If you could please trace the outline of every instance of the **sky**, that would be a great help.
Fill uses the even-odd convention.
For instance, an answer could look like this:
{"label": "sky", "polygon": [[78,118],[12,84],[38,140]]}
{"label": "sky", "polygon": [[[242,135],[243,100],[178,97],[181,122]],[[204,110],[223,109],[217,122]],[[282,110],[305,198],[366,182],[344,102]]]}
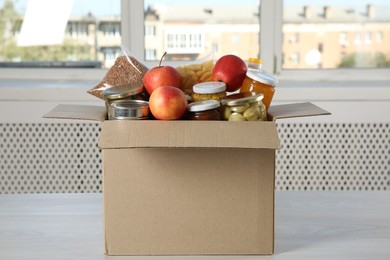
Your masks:
{"label": "sky", "polygon": [[[120,11],[120,0],[76,0],[72,11],[72,15],[84,15],[91,11],[95,15],[119,15]],[[284,6],[298,6],[309,5],[313,6],[317,5],[340,6],[363,6],[369,3],[376,5],[390,5],[390,0],[314,0],[284,0]],[[145,4],[176,4],[180,5],[187,4],[195,4],[199,5],[203,4],[208,6],[213,5],[257,5],[259,0],[190,0],[192,1],[184,0],[145,0]],[[14,0],[19,10],[24,11],[28,0]],[[4,0],[0,0],[0,7],[2,7]]]}

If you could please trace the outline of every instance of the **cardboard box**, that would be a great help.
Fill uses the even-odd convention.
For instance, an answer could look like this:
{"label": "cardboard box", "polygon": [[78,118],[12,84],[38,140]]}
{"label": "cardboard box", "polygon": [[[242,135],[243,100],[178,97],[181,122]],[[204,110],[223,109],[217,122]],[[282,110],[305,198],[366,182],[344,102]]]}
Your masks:
{"label": "cardboard box", "polygon": [[103,162],[103,180],[105,251],[107,255],[223,255],[272,254],[274,250],[274,207],[275,151],[280,145],[276,127],[274,120],[278,118],[330,114],[310,103],[274,106],[269,112],[270,121],[264,122],[190,121],[163,121],[149,120],[145,121],[105,120],[105,107],[60,105],[44,117],[51,118],[66,118],[100,120],[102,124],[99,146],[102,150]]}

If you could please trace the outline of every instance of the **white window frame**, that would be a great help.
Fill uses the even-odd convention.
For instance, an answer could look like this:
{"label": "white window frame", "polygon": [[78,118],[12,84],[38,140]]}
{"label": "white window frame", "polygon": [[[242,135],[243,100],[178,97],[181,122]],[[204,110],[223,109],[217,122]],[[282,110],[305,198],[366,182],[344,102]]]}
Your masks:
{"label": "white window frame", "polygon": [[[261,0],[261,24],[266,25],[261,27],[260,52],[263,63],[262,67],[265,72],[276,75],[283,80],[293,80],[316,81],[326,79],[331,79],[337,81],[344,81],[349,79],[370,81],[371,80],[388,80],[388,75],[390,75],[390,69],[385,68],[377,69],[359,69],[359,73],[356,73],[356,69],[311,70],[294,69],[282,70],[282,48],[283,0]],[[121,0],[121,14],[122,44],[128,48],[133,55],[147,66],[152,67],[156,66],[156,61],[145,61],[144,11],[144,0]],[[54,69],[0,68],[0,79],[43,79],[60,80],[64,79],[73,80],[95,80],[103,77],[107,70],[105,69]],[[180,66],[184,62],[176,61],[171,61],[168,65],[175,66]]]}

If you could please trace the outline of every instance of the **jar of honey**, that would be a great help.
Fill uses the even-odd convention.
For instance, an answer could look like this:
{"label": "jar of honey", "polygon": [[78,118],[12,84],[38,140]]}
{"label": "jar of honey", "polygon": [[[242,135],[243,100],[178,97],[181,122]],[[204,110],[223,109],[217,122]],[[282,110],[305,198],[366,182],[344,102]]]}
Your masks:
{"label": "jar of honey", "polygon": [[221,120],[221,115],[219,110],[220,106],[220,102],[216,100],[203,100],[205,101],[200,101],[194,102],[188,105],[188,114],[187,118],[190,120]]}
{"label": "jar of honey", "polygon": [[199,83],[193,86],[193,90],[192,99],[195,103],[197,101],[208,100],[219,100],[223,99],[226,95],[226,84],[222,82],[202,82],[204,83]]}
{"label": "jar of honey", "polygon": [[248,70],[246,76],[246,77],[243,82],[240,92],[252,92],[263,93],[264,97],[262,102],[266,107],[267,112],[268,110],[270,105],[275,91],[275,86],[277,86],[278,82],[278,80],[264,73]]}

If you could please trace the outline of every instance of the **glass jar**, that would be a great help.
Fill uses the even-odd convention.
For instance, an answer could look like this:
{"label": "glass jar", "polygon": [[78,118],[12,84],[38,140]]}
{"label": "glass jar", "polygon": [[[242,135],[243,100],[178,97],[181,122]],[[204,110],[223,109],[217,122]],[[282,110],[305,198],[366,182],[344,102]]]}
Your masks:
{"label": "glass jar", "polygon": [[221,100],[221,103],[223,107],[223,114],[222,116],[224,120],[233,121],[267,121],[266,106],[262,103],[263,95],[262,93],[250,92],[244,92],[227,96],[225,99]]}
{"label": "glass jar", "polygon": [[221,115],[219,110],[220,106],[220,102],[216,100],[203,100],[205,101],[200,101],[194,102],[188,105],[188,114],[187,118],[190,120],[221,120]]}
{"label": "glass jar", "polygon": [[263,93],[264,95],[263,101],[262,101],[266,107],[267,112],[268,110],[270,105],[275,91],[275,87],[278,83],[277,79],[274,78],[264,73],[260,72],[252,71],[248,70],[245,78],[241,87],[240,92],[254,92]]}
{"label": "glass jar", "polygon": [[222,99],[226,96],[226,84],[222,82],[202,82],[204,83],[199,83],[193,86],[193,90],[192,99],[195,103],[197,101],[208,100],[218,100],[218,101]]}
{"label": "glass jar", "polygon": [[261,71],[262,64],[262,60],[259,58],[249,58],[248,61],[247,66],[248,70],[257,71]]}

